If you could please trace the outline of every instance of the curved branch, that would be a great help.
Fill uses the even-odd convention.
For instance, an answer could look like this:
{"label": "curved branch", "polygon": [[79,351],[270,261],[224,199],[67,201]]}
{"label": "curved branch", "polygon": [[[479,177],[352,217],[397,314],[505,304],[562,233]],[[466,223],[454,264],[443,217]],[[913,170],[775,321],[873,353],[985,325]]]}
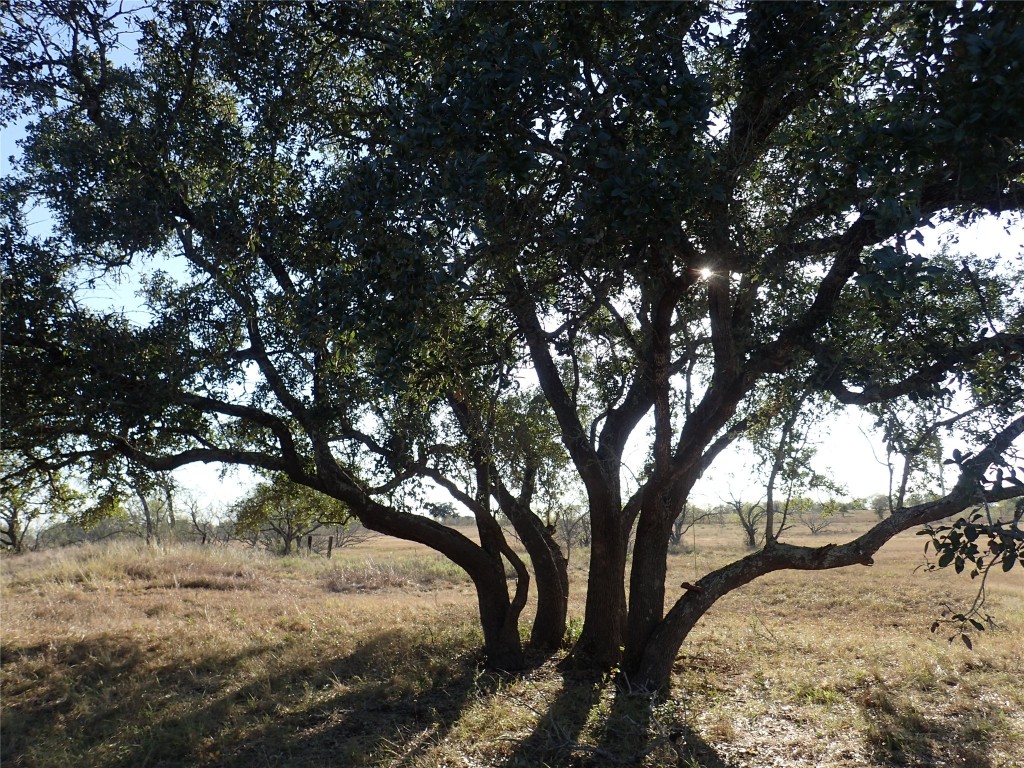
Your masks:
{"label": "curved branch", "polygon": [[[900,381],[891,384],[865,386],[861,392],[852,391],[843,383],[841,370],[831,369],[823,382],[831,394],[840,402],[849,405],[867,405],[891,400],[904,395],[925,391],[942,381],[956,366],[972,363],[982,353],[995,349],[1001,349],[1008,353],[1024,351],[1024,335],[1001,333],[992,336],[987,336],[941,355],[936,361],[919,369]],[[826,355],[820,346],[815,351],[820,369],[830,368],[825,361]]]}
{"label": "curved branch", "polygon": [[1024,486],[1001,487],[986,491],[983,487],[985,473],[1024,432],[1024,415],[1020,415],[995,434],[984,449],[961,465],[962,473],[953,489],[945,497],[923,504],[897,510],[888,518],[878,523],[862,535],[844,544],[810,547],[772,542],[763,549],[708,574],[692,585],[686,585],[686,591],[676,602],[656,629],[640,666],[638,680],[664,680],[684,639],[697,622],[720,598],[759,577],[778,570],[823,570],[855,565],[872,565],[874,554],[894,536],[913,527],[936,521],[961,512],[974,503],[1024,497]]}
{"label": "curved branch", "polygon": [[256,408],[221,401],[203,396],[188,394],[178,398],[182,404],[204,411],[230,416],[254,423],[267,428],[275,435],[280,446],[285,464],[298,469],[302,464],[296,448],[294,438],[283,419]]}
{"label": "curved branch", "polygon": [[599,459],[579,418],[576,406],[565,387],[551,354],[545,333],[537,316],[536,307],[530,298],[527,288],[520,277],[516,276],[511,279],[509,288],[513,298],[512,310],[527,343],[541,387],[559,423],[565,445],[586,486],[591,489],[602,489],[609,483],[600,468]]}

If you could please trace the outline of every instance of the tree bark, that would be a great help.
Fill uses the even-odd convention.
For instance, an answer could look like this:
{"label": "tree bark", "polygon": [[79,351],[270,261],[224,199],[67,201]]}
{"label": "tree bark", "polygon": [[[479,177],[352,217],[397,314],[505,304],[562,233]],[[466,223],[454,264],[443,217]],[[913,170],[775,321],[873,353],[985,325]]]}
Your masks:
{"label": "tree bark", "polygon": [[651,509],[641,513],[637,528],[630,579],[628,622],[623,663],[623,669],[629,674],[635,671],[639,666],[643,651],[654,629],[662,619],[664,612],[665,588],[669,539],[672,523],[671,517],[661,510]]}
{"label": "tree bark", "polygon": [[567,568],[568,563],[557,544],[536,515],[517,501],[501,493],[500,497],[502,509],[511,522],[528,553],[533,567],[537,591],[537,608],[531,632],[531,646],[543,650],[553,650],[560,647],[564,638],[567,619],[569,587]]}
{"label": "tree bark", "polygon": [[476,589],[480,621],[484,637],[484,649],[488,666],[493,669],[508,671],[521,670],[525,664],[518,623],[520,608],[513,605],[509,598],[503,563],[498,558],[491,568],[483,567],[470,573]]}
{"label": "tree bark", "polygon": [[634,654],[636,665],[632,670],[631,682],[635,685],[652,690],[665,690],[668,686],[674,661],[683,642],[698,621],[718,599],[763,574],[785,567],[781,564],[771,567],[766,551],[762,550],[730,564],[704,577],[686,591],[664,618],[650,633],[642,648],[637,648]]}
{"label": "tree bark", "polygon": [[544,650],[554,650],[561,646],[565,636],[568,610],[569,584],[567,569],[567,562],[556,543],[546,534],[542,533],[541,546],[526,544],[533,564],[537,588],[537,609],[531,632],[531,646]]}
{"label": "tree bark", "polygon": [[590,666],[607,669],[617,666],[621,658],[627,620],[625,580],[629,530],[623,530],[617,502],[613,508],[602,508],[591,503],[592,540],[584,623],[580,637],[570,656],[569,665]]}

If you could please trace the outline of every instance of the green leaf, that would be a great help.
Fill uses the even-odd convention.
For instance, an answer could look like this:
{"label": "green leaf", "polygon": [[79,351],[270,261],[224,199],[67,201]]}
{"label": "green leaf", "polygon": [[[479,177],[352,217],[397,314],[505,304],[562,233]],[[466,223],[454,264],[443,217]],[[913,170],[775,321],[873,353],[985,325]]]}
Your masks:
{"label": "green leaf", "polygon": [[1003,572],[1009,572],[1017,562],[1017,554],[1015,550],[1011,548],[1008,548],[1005,553],[1003,558],[1002,567]]}

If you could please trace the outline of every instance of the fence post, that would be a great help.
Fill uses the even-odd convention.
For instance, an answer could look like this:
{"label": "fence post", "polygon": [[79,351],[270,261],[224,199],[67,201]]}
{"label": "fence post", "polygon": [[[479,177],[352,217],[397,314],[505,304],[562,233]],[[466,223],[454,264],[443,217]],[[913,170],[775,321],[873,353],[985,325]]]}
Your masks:
{"label": "fence post", "polygon": [[333,546],[334,537],[333,535],[328,537],[327,558],[329,559],[331,558]]}
{"label": "fence post", "polygon": [[312,545],[313,537],[311,534],[307,536],[307,555],[310,555],[312,550]]}

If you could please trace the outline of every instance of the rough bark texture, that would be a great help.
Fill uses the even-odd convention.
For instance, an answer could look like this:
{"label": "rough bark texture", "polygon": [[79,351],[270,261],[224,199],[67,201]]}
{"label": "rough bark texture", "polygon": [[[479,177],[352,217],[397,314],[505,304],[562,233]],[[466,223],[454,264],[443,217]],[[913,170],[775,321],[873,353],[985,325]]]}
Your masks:
{"label": "rough bark texture", "polygon": [[537,608],[531,631],[531,646],[544,650],[553,650],[561,646],[565,633],[567,618],[569,588],[567,562],[557,544],[545,530],[539,518],[528,510],[523,510],[514,504],[516,509],[510,517],[519,536],[530,557],[534,571],[537,594]]}
{"label": "rough bark texture", "polygon": [[639,665],[641,655],[651,634],[663,617],[664,611],[667,554],[671,522],[653,515],[641,515],[637,529],[631,569],[628,620],[623,667],[629,673]]}

